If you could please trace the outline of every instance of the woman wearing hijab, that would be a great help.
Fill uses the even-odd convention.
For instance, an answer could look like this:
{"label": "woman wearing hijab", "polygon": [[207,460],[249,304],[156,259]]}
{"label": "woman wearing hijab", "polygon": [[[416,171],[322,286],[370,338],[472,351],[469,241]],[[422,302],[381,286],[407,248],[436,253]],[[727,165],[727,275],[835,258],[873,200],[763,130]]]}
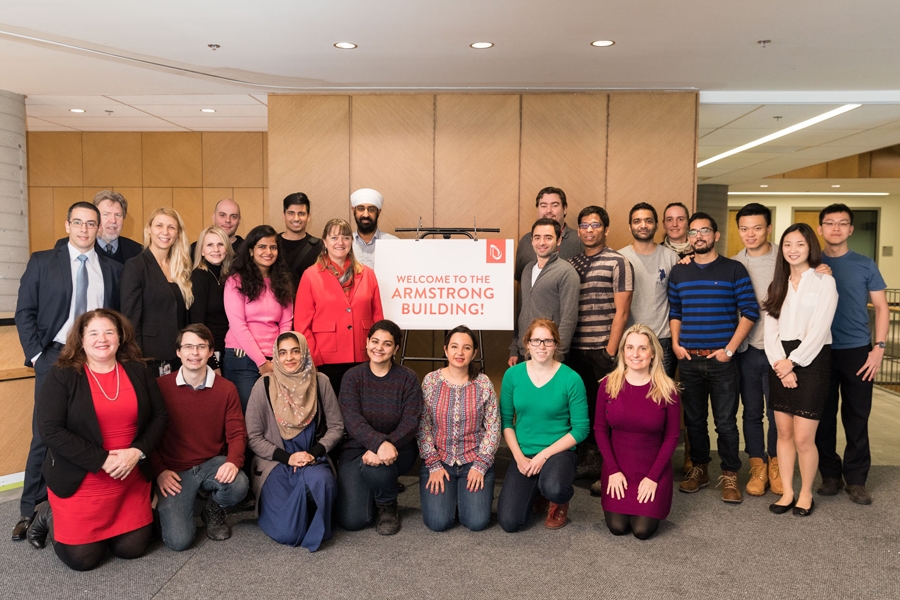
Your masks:
{"label": "woman wearing hijab", "polygon": [[312,552],[331,537],[332,506],[336,493],[335,472],[327,453],[333,449],[342,438],[344,429],[340,410],[336,397],[327,377],[315,370],[306,340],[301,333],[290,331],[278,335],[273,352],[273,371],[262,376],[253,387],[246,412],[246,421],[250,447],[255,454],[252,465],[252,489],[258,500],[256,505],[259,527],[276,542],[292,546],[301,546]]}

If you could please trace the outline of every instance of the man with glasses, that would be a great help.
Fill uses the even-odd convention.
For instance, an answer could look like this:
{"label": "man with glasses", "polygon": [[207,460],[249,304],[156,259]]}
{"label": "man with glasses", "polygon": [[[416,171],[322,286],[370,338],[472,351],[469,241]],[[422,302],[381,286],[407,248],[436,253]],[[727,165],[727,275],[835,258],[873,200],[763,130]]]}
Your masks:
{"label": "man with glasses", "polygon": [[[628,322],[634,287],[634,269],[626,258],[606,245],[610,218],[604,208],[597,206],[588,206],[578,214],[578,234],[585,250],[568,260],[579,274],[580,290],[578,304],[578,320],[567,364],[582,376],[589,399],[588,410],[592,429],[594,425],[596,399],[600,380],[615,368],[618,346]],[[591,487],[591,493],[598,496],[603,492],[599,477],[600,459],[594,436],[590,436],[578,447],[579,459],[578,477],[597,477]]]}
{"label": "man with glasses", "polygon": [[[33,253],[20,282],[15,317],[20,343],[25,352],[25,365],[35,368],[35,402],[48,371],[55,362],[66,342],[66,338],[76,318],[85,312],[99,308],[119,309],[119,280],[123,266],[95,250],[95,243],[101,218],[98,208],[89,202],[78,202],[69,207],[65,228],[68,235],[67,242],[52,249]],[[12,540],[23,541],[37,504],[47,499],[46,488],[41,474],[46,448],[37,430],[37,419],[33,416],[31,442],[25,468],[23,491],[20,502],[20,518],[13,530]]]}
{"label": "man with glasses", "polygon": [[[573,229],[566,224],[567,205],[566,194],[562,189],[555,187],[545,187],[538,192],[536,200],[537,219],[552,219],[560,225],[560,242],[556,249],[563,260],[567,260],[581,252],[583,247],[579,237]],[[514,277],[517,282],[521,282],[522,274],[527,264],[536,259],[530,233],[526,233],[520,240],[517,249]]]}
{"label": "man with glasses", "polygon": [[[121,264],[142,252],[143,247],[140,243],[120,235],[127,212],[128,202],[121,193],[104,190],[95,195],[93,203],[100,211],[101,216],[96,243],[97,252],[103,254]],[[68,238],[62,238],[56,242],[55,248],[68,243]]]}
{"label": "man with glasses", "polygon": [[741,466],[737,424],[739,374],[734,355],[759,317],[759,308],[749,274],[741,263],[718,255],[714,245],[720,238],[715,220],[705,213],[698,212],[690,217],[688,234],[694,253],[694,260],[687,264],[678,264],[673,267],[669,279],[670,324],[673,350],[677,358],[683,387],[682,401],[693,466],[680,485],[681,492],[692,493],[709,485],[708,465],[711,460],[708,415],[711,403],[722,470],[719,480],[724,503],[740,503],[743,499],[737,483],[737,473]]}
{"label": "man with glasses", "polygon": [[181,551],[190,547],[195,533],[194,518],[195,499],[201,490],[210,493],[200,518],[207,527],[206,536],[219,542],[230,538],[231,530],[226,521],[226,508],[238,504],[248,494],[249,478],[241,471],[247,442],[247,435],[238,392],[232,383],[217,375],[206,363],[215,351],[212,332],[204,324],[193,324],[181,330],[176,340],[176,352],[182,364],[180,370],[157,379],[169,416],[166,432],[158,448],[151,457],[158,487],[158,508],[163,542],[172,550]]}
{"label": "man with glasses", "polygon": [[[833,204],[820,211],[818,232],[826,241],[821,260],[832,269],[839,295],[838,305],[832,327],[831,361],[832,371],[830,390],[816,433],[816,439],[822,483],[817,492],[822,495],[835,495],[845,486],[853,503],[868,505],[873,502],[865,487],[871,462],[868,427],[872,404],[873,384],[885,352],[885,342],[889,326],[889,310],[885,291],[886,285],[874,261],[849,249],[848,239],[853,233],[853,211],[844,204]],[[838,398],[846,440],[843,463],[836,450]],[[867,308],[868,301],[873,304],[875,315],[875,344],[873,348]]]}

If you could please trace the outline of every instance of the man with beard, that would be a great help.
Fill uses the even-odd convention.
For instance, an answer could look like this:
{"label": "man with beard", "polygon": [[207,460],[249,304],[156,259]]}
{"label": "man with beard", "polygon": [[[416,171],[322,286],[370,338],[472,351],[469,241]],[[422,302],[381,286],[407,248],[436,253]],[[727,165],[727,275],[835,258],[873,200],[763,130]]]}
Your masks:
{"label": "man with beard", "polygon": [[683,203],[675,202],[667,205],[664,211],[664,221],[663,223],[666,234],[663,245],[675,252],[680,259],[693,254],[693,249],[690,240],[688,240],[688,219],[690,214],[688,209]]}
{"label": "man with beard", "polygon": [[[97,252],[121,264],[142,252],[143,247],[140,243],[120,235],[127,212],[127,201],[121,193],[104,190],[95,195],[93,202],[100,212],[100,226],[97,233],[95,248]],[[55,243],[56,248],[65,245],[70,241],[66,236]]]}
{"label": "man with beard", "polygon": [[723,502],[740,503],[743,499],[737,483],[737,473],[741,466],[736,418],[738,403],[739,374],[734,355],[759,317],[759,308],[749,274],[741,263],[718,255],[714,247],[720,236],[715,220],[706,213],[698,212],[690,217],[688,235],[694,251],[694,260],[687,264],[677,264],[672,268],[669,279],[670,324],[673,350],[677,358],[683,387],[682,400],[693,466],[680,485],[680,492],[691,493],[709,485],[708,465],[711,460],[708,421],[709,403],[712,407],[722,471],[719,481]]}
{"label": "man with beard", "polygon": [[[229,198],[224,198],[216,204],[212,218],[212,224],[224,230],[232,246],[233,250],[237,253],[244,239],[236,233],[241,220],[241,211],[239,205],[233,200]],[[190,252],[192,260],[195,258],[196,242],[191,244]]]}
{"label": "man with beard", "polygon": [[632,208],[629,215],[630,229],[634,240],[632,244],[620,249],[619,253],[626,257],[634,269],[634,294],[629,315],[627,326],[637,323],[643,324],[652,329],[658,338],[663,350],[664,370],[669,377],[674,377],[677,365],[672,348],[669,321],[668,280],[672,268],[678,261],[678,255],[667,247],[654,241],[658,226],[657,210],[650,204],[642,201]]}
{"label": "man with beard", "polygon": [[[583,247],[578,235],[572,228],[567,226],[565,219],[567,212],[567,205],[566,194],[562,189],[554,187],[545,187],[538,192],[536,201],[537,219],[551,219],[559,223],[561,229],[560,240],[557,251],[563,260],[568,260],[582,251]],[[524,235],[520,240],[517,248],[514,278],[517,282],[521,282],[522,273],[528,263],[536,259],[532,243],[532,236],[530,232]]]}
{"label": "man with beard", "polygon": [[399,239],[395,236],[384,232],[378,229],[378,220],[383,206],[384,198],[378,191],[368,188],[363,188],[354,192],[350,197],[353,213],[357,226],[357,230],[354,234],[353,241],[353,253],[356,259],[364,265],[374,269],[375,265],[376,240],[381,239]]}

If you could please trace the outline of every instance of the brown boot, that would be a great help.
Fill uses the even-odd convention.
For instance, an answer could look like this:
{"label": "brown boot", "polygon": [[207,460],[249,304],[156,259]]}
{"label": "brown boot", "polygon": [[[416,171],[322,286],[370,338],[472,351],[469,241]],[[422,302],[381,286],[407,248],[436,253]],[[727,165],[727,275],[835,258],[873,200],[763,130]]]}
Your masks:
{"label": "brown boot", "polygon": [[684,440],[684,462],[683,466],[682,471],[685,475],[689,474],[694,465],[690,457],[690,445],[689,440],[685,431]]}
{"label": "brown boot", "polygon": [[737,482],[737,472],[723,471],[722,475],[719,478],[719,483],[716,485],[722,487],[722,501],[728,503],[742,503],[742,495]]}
{"label": "brown boot", "polygon": [[699,465],[693,466],[679,486],[679,491],[686,493],[692,493],[696,492],[700,489],[709,485],[708,464]]}
{"label": "brown boot", "polygon": [[750,458],[750,478],[746,486],[746,492],[752,496],[763,496],[768,486],[768,472],[767,467],[762,458]]}
{"label": "brown boot", "polygon": [[550,501],[548,515],[545,522],[545,527],[551,529],[559,529],[563,527],[567,524],[567,515],[569,504],[556,504]]}
{"label": "brown boot", "polygon": [[770,488],[775,495],[783,495],[783,487],[777,457],[769,456],[768,465],[768,477]]}

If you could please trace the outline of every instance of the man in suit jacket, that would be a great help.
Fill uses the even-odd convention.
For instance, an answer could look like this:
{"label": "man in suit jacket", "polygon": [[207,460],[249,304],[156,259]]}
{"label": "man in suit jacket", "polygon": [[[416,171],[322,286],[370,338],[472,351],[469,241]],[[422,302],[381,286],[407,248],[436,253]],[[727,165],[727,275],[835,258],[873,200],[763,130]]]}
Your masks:
{"label": "man in suit jacket", "polygon": [[[104,190],[95,195],[93,202],[100,212],[100,226],[96,237],[95,248],[98,254],[104,255],[122,264],[127,260],[139,254],[144,249],[140,243],[120,235],[127,212],[128,202],[121,193]],[[69,241],[68,236],[56,241],[55,248],[66,245]]]}
{"label": "man in suit jacket", "polygon": [[[50,250],[33,253],[20,282],[15,318],[20,342],[25,352],[26,366],[33,366],[35,371],[35,400],[47,373],[56,360],[76,317],[89,310],[104,307],[119,310],[119,279],[123,266],[95,250],[96,238],[101,218],[99,209],[89,202],[78,202],[69,207],[65,228],[69,235],[67,243]],[[26,464],[23,493],[20,501],[21,517],[13,532],[13,541],[22,541],[37,504],[46,499],[46,489],[41,474],[41,468],[47,449],[38,433],[36,414],[32,424],[32,440]]]}

